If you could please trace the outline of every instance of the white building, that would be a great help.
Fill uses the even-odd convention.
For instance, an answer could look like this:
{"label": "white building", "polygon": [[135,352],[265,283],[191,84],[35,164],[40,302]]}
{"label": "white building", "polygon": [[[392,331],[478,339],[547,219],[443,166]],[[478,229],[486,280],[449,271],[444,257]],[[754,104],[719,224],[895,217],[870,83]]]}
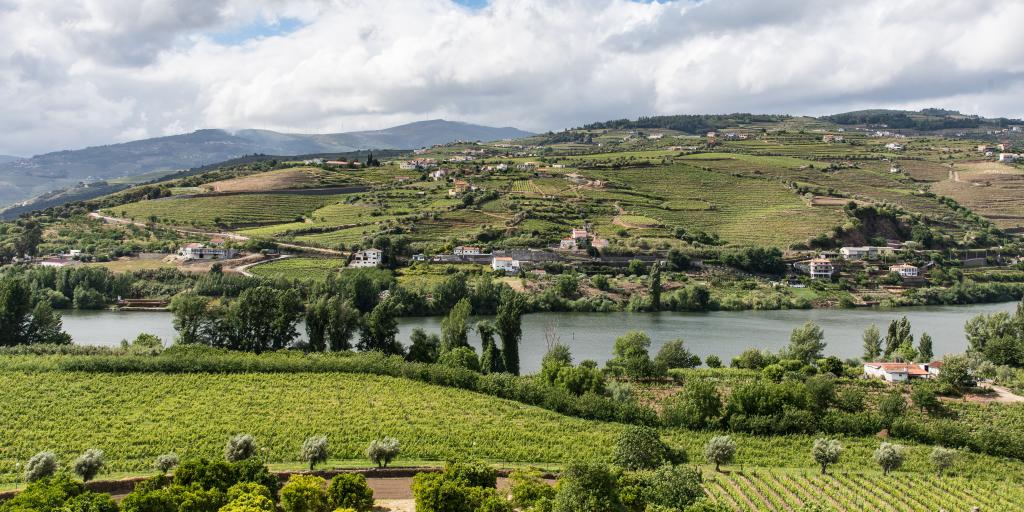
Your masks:
{"label": "white building", "polygon": [[444,179],[448,173],[448,171],[444,169],[440,169],[429,173],[429,177],[435,181]]}
{"label": "white building", "polygon": [[382,261],[382,250],[374,248],[362,250],[356,252],[348,266],[354,268],[359,268],[376,267],[380,265]]}
{"label": "white building", "polygon": [[903,144],[895,143],[888,143],[890,144],[886,144],[885,148],[891,151],[901,151],[905,148]]}
{"label": "white building", "polygon": [[506,272],[515,272],[519,270],[520,266],[520,262],[509,256],[495,256],[492,260],[492,270],[500,270]]}
{"label": "white building", "polygon": [[480,247],[474,246],[457,246],[454,250],[454,254],[460,256],[480,255],[481,251]]}
{"label": "white building", "polygon": [[179,254],[186,260],[206,260],[229,259],[235,257],[237,251],[233,249],[218,247],[208,247],[200,243],[188,243],[179,250]]}
{"label": "white building", "polygon": [[904,382],[911,379],[920,378],[928,379],[933,378],[938,375],[941,362],[925,363],[902,363],[880,362],[869,362],[863,364],[863,370],[866,377],[879,378],[888,382]]}
{"label": "white building", "polygon": [[998,156],[998,161],[1001,162],[1011,163],[1016,161],[1019,157],[1019,155],[1011,153],[1000,153]]}
{"label": "white building", "polygon": [[861,247],[842,247],[839,252],[845,260],[851,260],[876,259],[881,256],[894,254],[894,249],[887,247],[881,247],[863,246]]}
{"label": "white building", "polygon": [[897,272],[901,277],[908,278],[914,278],[918,277],[919,273],[919,268],[913,265],[905,264],[899,264],[897,265],[893,265],[889,267],[889,272]]}
{"label": "white building", "polygon": [[808,265],[810,277],[813,279],[830,279],[834,271],[833,263],[829,259],[820,258],[818,259],[813,259],[809,261]]}

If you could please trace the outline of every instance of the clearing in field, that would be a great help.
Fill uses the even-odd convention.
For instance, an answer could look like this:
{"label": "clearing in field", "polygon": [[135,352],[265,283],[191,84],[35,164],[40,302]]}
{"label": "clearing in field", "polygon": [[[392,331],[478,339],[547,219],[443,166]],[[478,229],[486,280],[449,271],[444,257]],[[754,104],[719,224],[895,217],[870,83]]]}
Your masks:
{"label": "clearing in field", "polygon": [[997,162],[957,163],[950,174],[949,179],[932,184],[930,190],[936,194],[948,196],[982,216],[990,220],[997,226],[1004,229],[1017,230],[1024,230],[1024,205],[1020,202],[1024,194],[1024,171],[1016,167]]}
{"label": "clearing in field", "polygon": [[332,186],[350,183],[351,179],[340,171],[333,172],[313,167],[296,167],[265,172],[242,177],[208,183],[202,186],[208,191],[219,192],[262,192],[278,190]]}

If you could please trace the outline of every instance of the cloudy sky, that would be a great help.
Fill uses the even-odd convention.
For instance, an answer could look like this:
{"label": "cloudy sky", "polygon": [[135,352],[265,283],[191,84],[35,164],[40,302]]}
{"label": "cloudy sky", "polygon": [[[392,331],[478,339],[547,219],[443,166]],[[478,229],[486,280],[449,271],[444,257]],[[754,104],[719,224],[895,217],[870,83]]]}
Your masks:
{"label": "cloudy sky", "polygon": [[332,132],[379,128],[410,121],[439,118],[535,130],[556,130],[597,120],[655,114],[738,112],[824,114],[869,107],[916,108],[935,106],[992,116],[1024,117],[1024,2],[1009,0],[860,0],[853,2],[778,0],[633,1],[615,0],[0,0],[0,154],[23,155],[185,132],[200,128],[258,128],[305,132]]}

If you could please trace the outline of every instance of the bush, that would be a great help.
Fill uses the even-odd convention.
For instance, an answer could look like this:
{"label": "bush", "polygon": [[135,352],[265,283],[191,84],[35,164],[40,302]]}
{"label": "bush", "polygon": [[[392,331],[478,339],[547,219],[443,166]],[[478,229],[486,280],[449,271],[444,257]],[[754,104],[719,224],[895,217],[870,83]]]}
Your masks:
{"label": "bush", "polygon": [[702,477],[699,471],[690,467],[665,465],[654,471],[650,478],[650,485],[643,492],[644,498],[648,506],[655,505],[674,510],[683,510],[704,495],[702,484]]}
{"label": "bush", "polygon": [[443,353],[440,357],[438,362],[442,365],[447,366],[465,369],[476,372],[480,372],[481,368],[479,359],[473,349],[469,347],[457,347]]}
{"label": "bush", "polygon": [[715,470],[719,472],[721,464],[728,464],[733,461],[736,451],[736,445],[730,436],[718,436],[711,439],[705,447],[705,457],[707,462],[715,465]]}
{"label": "bush", "polygon": [[720,357],[716,355],[710,355],[705,358],[705,365],[709,368],[716,369],[722,367],[722,362]]}
{"label": "bush", "polygon": [[183,462],[177,468],[175,472],[175,483],[186,487],[194,485],[202,489],[217,489],[225,491],[237,482],[238,478],[235,469],[230,463],[220,460],[195,459]]}
{"label": "bush", "polygon": [[620,501],[617,490],[616,478],[607,465],[596,463],[590,463],[572,462],[567,465],[561,475],[558,490],[553,505],[553,512],[620,512],[625,510]]}
{"label": "bush", "polygon": [[64,503],[63,507],[59,508],[60,512],[118,512],[118,505],[110,495],[105,493],[89,492],[88,491],[71,498]]}
{"label": "bush", "polygon": [[627,426],[618,437],[613,454],[613,462],[621,467],[632,470],[641,469],[652,469],[658,467],[668,461],[670,457],[670,449],[660,438],[658,431],[650,427],[642,426]]}
{"label": "bush", "polygon": [[373,440],[367,449],[366,454],[369,460],[380,468],[387,467],[388,464],[397,457],[400,451],[400,444],[397,439],[389,437],[384,437],[383,439]]}
{"label": "bush", "polygon": [[281,507],[284,512],[329,512],[330,508],[327,494],[324,489],[326,482],[323,478],[306,475],[292,475],[286,484],[281,488],[280,495]]}
{"label": "bush", "polygon": [[309,464],[310,470],[313,470],[316,465],[326,462],[329,456],[328,445],[328,441],[326,436],[316,436],[305,439],[302,445],[300,455],[301,459],[305,461]]}
{"label": "bush", "polygon": [[906,411],[906,403],[902,393],[897,389],[886,394],[878,403],[878,409],[884,423],[891,428],[896,419],[902,417]]}
{"label": "bush", "polygon": [[478,462],[451,462],[445,465],[444,473],[448,478],[461,480],[466,482],[470,487],[479,487],[492,488],[496,487],[497,481],[497,472],[491,467],[486,464]]}
{"label": "bush", "polygon": [[255,459],[250,459],[235,463],[231,466],[237,482],[253,482],[264,486],[269,489],[272,495],[276,495],[281,485],[279,478],[270,472],[266,466]]}
{"label": "bush", "polygon": [[685,343],[682,339],[678,339],[667,342],[662,346],[654,360],[655,365],[661,369],[690,368],[695,368],[701,364],[700,358],[685,348]]}
{"label": "bush", "polygon": [[873,455],[874,460],[882,469],[885,475],[894,470],[899,469],[902,465],[904,460],[903,449],[900,445],[883,442],[875,451]]}
{"label": "bush", "polygon": [[939,447],[935,447],[930,454],[930,462],[935,469],[938,476],[942,476],[955,462],[957,451],[953,449]]}
{"label": "bush", "polygon": [[254,494],[264,496],[273,501],[274,496],[268,488],[261,484],[253,482],[240,482],[233,485],[228,489],[227,494],[228,500],[232,501],[246,494]]}
{"label": "bush", "polygon": [[102,450],[93,448],[87,450],[74,461],[72,468],[74,472],[82,478],[86,482],[94,478],[105,465],[104,454]]}
{"label": "bush", "polygon": [[365,476],[358,474],[347,474],[343,473],[335,476],[331,481],[327,492],[328,502],[331,508],[344,508],[351,509],[357,512],[370,512],[373,508],[373,491],[367,484]]}
{"label": "bush", "polygon": [[171,452],[172,453],[163,454],[157,457],[154,463],[154,468],[162,474],[165,474],[179,464],[179,458],[175,453]]}
{"label": "bush", "polygon": [[276,508],[272,499],[262,494],[254,493],[246,493],[238,496],[231,500],[217,512],[276,512]]}
{"label": "bush", "polygon": [[667,425],[684,427],[690,429],[697,429],[708,428],[717,423],[721,416],[722,403],[716,387],[712,382],[704,380],[694,380],[686,383],[682,391],[666,400],[663,407],[663,419]]}
{"label": "bush", "polygon": [[47,511],[58,510],[70,499],[86,492],[83,484],[74,481],[66,474],[59,474],[54,476],[38,478],[27,485],[24,490],[0,505],[0,509],[7,510],[14,512]]}
{"label": "bush", "polygon": [[26,482],[34,482],[54,475],[57,469],[57,457],[53,452],[45,451],[37,454],[30,458],[26,465],[25,478]]}
{"label": "bush", "polygon": [[511,486],[511,503],[516,509],[526,510],[536,507],[538,503],[543,501],[548,502],[553,501],[556,495],[556,489],[541,478],[539,472],[528,470],[515,470],[510,474]]}
{"label": "bush", "polygon": [[224,456],[227,461],[232,462],[236,462],[248,459],[255,455],[257,449],[255,440],[251,435],[245,434],[238,434],[229,439],[225,447]]}
{"label": "bush", "polygon": [[447,465],[443,473],[419,473],[413,479],[412,487],[417,512],[512,512],[512,505],[497,493],[491,482],[496,482],[496,473],[488,467],[480,464],[469,464],[455,463]]}

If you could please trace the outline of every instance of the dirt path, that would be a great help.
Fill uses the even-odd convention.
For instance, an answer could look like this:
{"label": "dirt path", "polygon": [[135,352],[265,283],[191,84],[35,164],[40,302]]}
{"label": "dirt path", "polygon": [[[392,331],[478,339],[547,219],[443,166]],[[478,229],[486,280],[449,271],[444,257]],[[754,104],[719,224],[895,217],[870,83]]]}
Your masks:
{"label": "dirt path", "polygon": [[280,255],[280,256],[273,258],[263,260],[239,266],[234,269],[237,272],[245,276],[250,277],[254,276],[247,270],[255,266],[271,262],[293,257],[292,255]]}
{"label": "dirt path", "polygon": [[983,402],[988,403],[1020,403],[1024,402],[1024,397],[1016,394],[1007,388],[989,383],[981,383],[979,387],[990,389],[995,393],[995,397],[987,396],[976,396],[968,398],[969,401]]}

